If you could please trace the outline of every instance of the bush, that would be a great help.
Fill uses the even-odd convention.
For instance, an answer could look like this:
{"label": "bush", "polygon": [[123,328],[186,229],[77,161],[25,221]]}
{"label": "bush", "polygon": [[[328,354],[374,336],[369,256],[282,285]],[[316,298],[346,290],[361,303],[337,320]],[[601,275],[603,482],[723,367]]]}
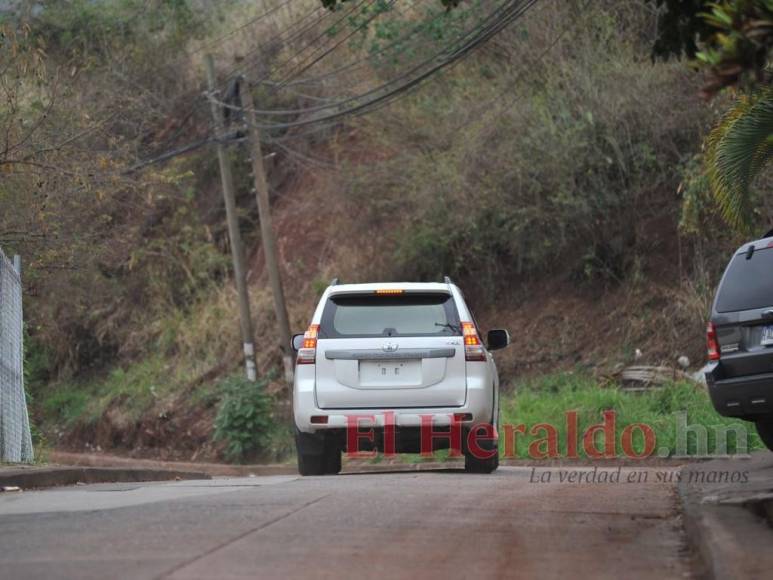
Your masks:
{"label": "bush", "polygon": [[272,398],[264,392],[271,378],[270,376],[262,378],[255,382],[251,382],[240,376],[232,376],[223,380],[218,387],[222,394],[222,398],[215,421],[214,440],[226,442],[225,456],[231,461],[240,462],[255,458],[268,448],[268,441],[275,429],[272,413]]}

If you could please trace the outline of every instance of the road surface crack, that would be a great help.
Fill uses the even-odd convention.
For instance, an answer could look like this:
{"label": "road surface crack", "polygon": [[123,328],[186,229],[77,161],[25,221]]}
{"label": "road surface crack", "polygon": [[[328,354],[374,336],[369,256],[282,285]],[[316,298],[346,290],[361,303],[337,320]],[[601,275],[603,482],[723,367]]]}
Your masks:
{"label": "road surface crack", "polygon": [[170,577],[171,575],[195,562],[205,558],[222,549],[252,534],[262,530],[287,518],[312,505],[328,497],[331,494],[326,494],[303,504],[295,509],[280,515],[248,530],[198,555],[176,565],[169,570],[156,577],[159,580]]}

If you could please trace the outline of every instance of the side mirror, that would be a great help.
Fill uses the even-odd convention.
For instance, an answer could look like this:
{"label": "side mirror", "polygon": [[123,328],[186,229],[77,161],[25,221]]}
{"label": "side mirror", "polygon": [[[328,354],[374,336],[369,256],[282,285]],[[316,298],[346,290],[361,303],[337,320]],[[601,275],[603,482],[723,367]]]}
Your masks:
{"label": "side mirror", "polygon": [[488,350],[498,350],[507,347],[510,343],[510,337],[508,331],[503,329],[495,329],[489,331],[487,335],[487,346]]}
{"label": "side mirror", "polygon": [[304,338],[304,334],[296,334],[292,336],[291,345],[292,349],[296,352],[302,347]]}

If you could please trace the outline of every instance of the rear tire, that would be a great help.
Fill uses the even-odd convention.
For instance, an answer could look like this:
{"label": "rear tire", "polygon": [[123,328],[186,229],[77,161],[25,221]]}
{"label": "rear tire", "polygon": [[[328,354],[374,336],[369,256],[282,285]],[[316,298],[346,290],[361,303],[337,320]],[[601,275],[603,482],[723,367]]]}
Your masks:
{"label": "rear tire", "polygon": [[769,450],[773,451],[773,417],[766,417],[756,421],[756,429],[760,438]]}
{"label": "rear tire", "polygon": [[468,452],[465,455],[465,470],[467,473],[490,474],[498,468],[499,464],[499,452],[497,448],[494,454],[491,458],[487,459],[476,458]]}
{"label": "rear tire", "polygon": [[315,455],[303,453],[299,448],[297,453],[298,467],[298,471],[301,476],[325,475],[323,455]]}
{"label": "rear tire", "polygon": [[325,445],[324,463],[325,461],[325,474],[334,475],[339,473],[342,468],[342,454],[341,449],[331,443]]}
{"label": "rear tire", "polygon": [[324,434],[306,434],[296,430],[296,445],[298,470],[301,476],[330,475],[339,473],[341,469],[341,450],[332,439]]}

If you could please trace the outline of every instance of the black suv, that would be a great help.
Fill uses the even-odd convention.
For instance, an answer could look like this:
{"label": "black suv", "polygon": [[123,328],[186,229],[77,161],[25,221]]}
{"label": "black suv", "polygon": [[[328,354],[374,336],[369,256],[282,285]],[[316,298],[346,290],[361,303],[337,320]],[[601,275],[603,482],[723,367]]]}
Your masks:
{"label": "black suv", "polygon": [[773,231],[766,238],[746,244],[737,250],[729,263],[718,288],[707,330],[708,352],[709,363],[705,369],[710,396],[717,411],[722,415],[742,418],[756,423],[758,433],[767,447],[773,451]]}

